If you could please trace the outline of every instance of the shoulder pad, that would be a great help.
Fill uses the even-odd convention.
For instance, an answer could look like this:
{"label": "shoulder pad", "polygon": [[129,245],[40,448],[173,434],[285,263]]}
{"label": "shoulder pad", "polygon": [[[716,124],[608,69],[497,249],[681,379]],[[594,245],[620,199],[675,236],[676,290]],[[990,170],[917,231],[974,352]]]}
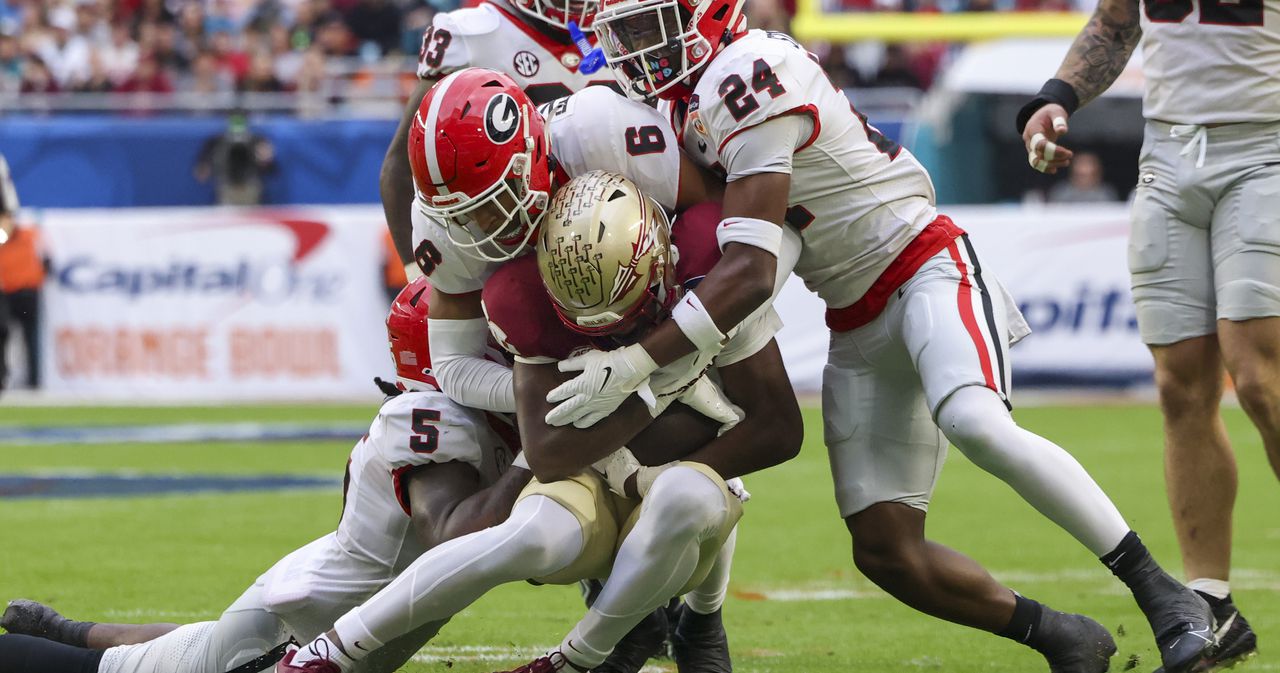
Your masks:
{"label": "shoulder pad", "polygon": [[604,170],[621,174],[635,182],[641,191],[668,208],[674,208],[678,190],[680,159],[678,141],[668,121],[655,109],[627,98],[605,86],[591,86],[549,105],[552,153],[570,178],[594,170]]}
{"label": "shoulder pad", "polygon": [[499,263],[480,260],[464,254],[452,244],[442,225],[429,219],[415,207],[412,212],[414,252],[420,267],[434,288],[446,294],[463,294],[480,290],[488,276]]}
{"label": "shoulder pad", "polygon": [[456,404],[442,393],[435,391],[412,391],[393,397],[383,404],[369,438],[387,463],[394,467],[458,461],[480,468],[484,459],[478,433],[482,413]]}
{"label": "shoulder pad", "polygon": [[695,89],[696,105],[691,105],[690,116],[697,115],[694,129],[702,129],[718,149],[733,134],[764,122],[773,117],[806,111],[816,116],[817,112],[812,95],[816,87],[831,87],[829,80],[811,55],[785,34],[753,30],[726,48],[712,60]]}
{"label": "shoulder pad", "polygon": [[452,32],[456,35],[469,36],[475,36],[484,35],[496,32],[500,25],[502,18],[499,12],[485,2],[475,7],[465,8],[438,14],[434,17],[433,25],[439,28],[444,28]]}

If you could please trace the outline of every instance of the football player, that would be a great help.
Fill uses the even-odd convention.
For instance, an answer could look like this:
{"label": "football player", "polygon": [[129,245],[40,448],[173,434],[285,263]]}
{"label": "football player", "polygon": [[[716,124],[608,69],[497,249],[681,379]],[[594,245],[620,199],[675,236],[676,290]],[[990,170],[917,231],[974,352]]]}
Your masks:
{"label": "football player", "polygon": [[[0,670],[11,673],[251,673],[268,668],[284,654],[284,644],[293,639],[312,639],[344,612],[373,595],[428,548],[503,521],[532,474],[526,469],[512,468],[516,434],[509,420],[458,405],[440,392],[432,376],[426,329],[428,282],[419,277],[398,294],[386,322],[397,379],[368,432],[353,448],[344,482],[344,506],[337,530],[291,553],[265,572],[216,621],[182,625],[126,625],[68,621],[44,606],[24,601],[11,603],[0,623],[11,635],[0,636]],[[425,624],[366,659],[357,670],[389,673],[400,668],[444,623]]]}
{"label": "football player", "polygon": [[[590,669],[604,661],[616,642],[646,615],[675,596],[689,590],[676,641],[681,670],[718,671],[716,654],[727,654],[727,641],[705,641],[706,633],[723,634],[720,620],[729,552],[726,547],[742,508],[724,479],[786,460],[799,451],[801,420],[773,336],[780,322],[768,308],[733,331],[720,354],[674,370],[681,378],[671,394],[631,399],[618,413],[588,429],[553,428],[542,422],[546,392],[562,378],[555,363],[573,351],[650,330],[719,257],[713,231],[720,218],[693,209],[680,219],[672,236],[663,209],[622,176],[596,171],[574,179],[558,192],[542,225],[538,256],[525,256],[501,266],[484,285],[484,302],[496,336],[517,356],[516,379],[522,437],[537,479],[523,492],[510,518],[501,525],[432,549],[383,591],[336,622],[334,629],[284,660],[276,671],[347,671],[372,649],[426,623],[448,618],[497,584],[534,577],[539,582],[572,582],[586,577],[609,578],[584,622],[556,651],[532,664],[537,670]],[[660,450],[637,451],[639,461],[625,447],[676,398],[725,423],[719,434],[691,453],[670,442]],[[744,413],[731,409],[701,369],[714,364],[726,389]],[[559,300],[553,305],[542,285],[545,280]],[[602,475],[583,470],[595,460]]]}
{"label": "football player", "polygon": [[511,77],[493,70],[474,68],[450,74],[428,93],[411,119],[406,133],[413,178],[407,192],[417,194],[413,217],[414,256],[421,271],[432,279],[430,332],[435,373],[443,391],[467,406],[498,411],[516,410],[510,368],[482,358],[489,333],[479,299],[483,282],[503,263],[532,249],[526,245],[557,184],[590,169],[612,170],[634,179],[642,190],[668,208],[680,208],[718,198],[721,185],[683,157],[665,120],[654,109],[626,98],[606,87],[592,87],[545,107],[545,117]]}
{"label": "football player", "polygon": [[740,0],[605,0],[594,24],[603,49],[623,88],[637,96],[664,99],[684,149],[703,165],[721,168],[728,175],[720,234],[724,257],[665,323],[635,344],[609,351],[590,351],[561,364],[584,373],[551,392],[550,401],[567,400],[548,415],[555,424],[587,421],[611,410],[624,393],[644,384],[653,370],[690,351],[715,351],[722,331],[759,307],[777,273],[775,252],[785,227],[800,232],[804,246],[794,270],[825,300],[833,339],[824,379],[824,423],[839,505],[853,538],[855,561],[864,574],[907,604],[935,616],[1010,637],[1042,651],[1055,671],[1105,671],[1116,646],[1104,628],[1087,618],[1059,613],[999,585],[974,561],[924,539],[925,512],[950,439],[966,456],[1013,487],[1021,496],[1096,554],[1130,589],[1152,626],[1167,671],[1185,671],[1212,645],[1209,605],[1162,570],[1104,493],[1071,455],[1056,445],[1017,426],[1009,412],[1007,346],[1026,332],[1025,323],[995,278],[984,269],[964,231],[936,211],[931,180],[911,154],[870,127],[812,57],[786,34],[743,30]]}
{"label": "football player", "polygon": [[598,0],[482,0],[477,6],[438,13],[423,34],[417,69],[418,83],[407,102],[404,114],[383,161],[380,185],[385,213],[395,245],[410,277],[418,275],[411,244],[412,180],[406,152],[410,126],[427,91],[444,76],[469,67],[489,68],[506,74],[539,105],[563,97],[592,85],[617,86],[609,72],[583,73],[578,69],[583,59],[566,26],[572,21],[585,33],[588,44],[595,42],[591,29]]}
{"label": "football player", "polygon": [[[412,229],[420,214],[414,206],[414,184],[407,152],[408,139],[426,92],[447,75],[471,67],[483,67],[504,73],[537,104],[549,102],[596,84],[616,90],[616,84],[608,72],[582,73],[582,58],[567,28],[570,21],[585,31],[587,44],[595,44],[591,29],[598,0],[484,0],[476,7],[438,13],[423,36],[417,73],[420,81],[408,101],[400,125],[387,150],[380,176],[380,191],[387,223],[409,279],[422,273],[415,259]],[[506,413],[514,411],[509,371],[474,357],[466,338],[483,332],[472,319],[480,317],[451,307],[446,300],[434,303],[437,325],[431,336],[440,387],[456,401],[470,407]],[[477,110],[475,119],[483,112],[502,113],[508,110]],[[494,117],[493,123],[502,123],[504,118]]]}
{"label": "football player", "polygon": [[1140,333],[1154,357],[1156,382],[1164,418],[1166,484],[1188,584],[1210,603],[1218,622],[1219,651],[1199,665],[1204,669],[1230,665],[1257,652],[1257,637],[1233,603],[1229,583],[1233,508],[1238,484],[1235,459],[1219,414],[1224,366],[1231,375],[1239,403],[1260,433],[1273,471],[1280,477],[1280,353],[1274,346],[1280,339],[1280,235],[1275,214],[1280,208],[1280,85],[1280,3],[1261,2],[1102,0],[1055,75],[1016,119],[1034,169],[1053,174],[1070,162],[1073,153],[1058,143],[1070,115],[1105,91],[1118,77],[1141,40],[1144,58],[1146,129],[1132,211],[1129,262]]}

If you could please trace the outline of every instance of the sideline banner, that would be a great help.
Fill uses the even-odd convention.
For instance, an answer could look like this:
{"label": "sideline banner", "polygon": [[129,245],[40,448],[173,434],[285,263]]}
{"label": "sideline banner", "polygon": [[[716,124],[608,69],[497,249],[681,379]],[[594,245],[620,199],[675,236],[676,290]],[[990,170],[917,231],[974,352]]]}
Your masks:
{"label": "sideline banner", "polygon": [[42,223],[52,264],[45,291],[44,372],[48,391],[88,398],[126,400],[287,399],[360,396],[374,391],[369,378],[390,371],[383,324],[387,303],[381,281],[383,219],[377,207],[328,207],[321,209],[240,210],[211,208],[45,211]]}
{"label": "sideline banner", "polygon": [[[969,233],[985,270],[997,275],[1018,303],[1034,333],[1011,349],[1015,383],[1021,386],[1074,385],[1114,387],[1150,383],[1153,367],[1151,358],[1138,333],[1127,268],[1128,208],[1123,203],[1093,206],[985,207],[950,206],[941,209]],[[778,339],[793,383],[799,392],[819,391],[829,333],[823,321],[822,303],[793,276],[775,305],[786,324]]]}
{"label": "sideline banner", "polygon": [[[146,401],[359,398],[375,395],[369,379],[391,374],[383,324],[388,301],[381,282],[383,215],[375,205],[286,209],[244,210],[214,208],[44,211],[43,223],[53,268],[46,285],[45,380],[49,392],[89,399]],[[985,269],[996,274],[1016,299],[1034,332],[1010,352],[1018,385],[1128,385],[1151,380],[1151,358],[1138,336],[1126,265],[1127,210],[1122,204],[1096,207],[951,207],[943,209],[969,232]],[[828,343],[822,303],[793,276],[775,305],[785,323],[778,340],[794,385],[799,393],[819,392]]]}

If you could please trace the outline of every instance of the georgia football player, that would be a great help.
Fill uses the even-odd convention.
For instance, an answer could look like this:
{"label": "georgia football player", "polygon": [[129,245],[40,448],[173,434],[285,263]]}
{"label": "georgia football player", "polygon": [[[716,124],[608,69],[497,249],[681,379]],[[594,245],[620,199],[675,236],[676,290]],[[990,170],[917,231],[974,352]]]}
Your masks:
{"label": "georgia football player", "polygon": [[606,57],[625,90],[634,96],[664,99],[683,147],[698,163],[725,171],[724,221],[718,230],[725,256],[692,294],[701,301],[677,306],[672,319],[632,345],[610,351],[590,351],[561,365],[584,373],[551,393],[549,400],[566,400],[548,418],[558,424],[590,420],[614,408],[621,394],[644,384],[651,371],[692,350],[715,352],[723,325],[733,325],[760,306],[777,274],[776,250],[785,228],[799,232],[804,245],[794,271],[828,303],[827,321],[833,332],[824,382],[824,423],[839,505],[854,538],[854,560],[863,573],[908,605],[942,618],[1007,636],[1042,651],[1055,671],[1103,671],[1116,647],[1105,629],[1088,618],[1058,613],[1002,587],[972,560],[925,540],[923,520],[949,440],[978,465],[1005,481],[1038,510],[1072,534],[1127,584],[1151,624],[1166,671],[1186,671],[1212,644],[1212,618],[1206,603],[1162,570],[1096,483],[1066,450],[1017,426],[1009,412],[1007,346],[1026,333],[1025,323],[997,280],[983,269],[964,231],[936,211],[931,180],[911,154],[870,127],[812,57],[787,34],[743,30],[742,0],[605,0],[594,24]]}
{"label": "georgia football player", "polygon": [[[572,180],[559,191],[542,223],[537,256],[527,255],[501,266],[484,285],[484,301],[496,336],[515,354],[522,440],[527,439],[535,473],[550,483],[531,482],[504,524],[432,549],[379,594],[338,620],[333,630],[288,657],[276,671],[347,671],[382,642],[390,642],[422,624],[449,618],[498,584],[534,577],[541,584],[609,577],[581,629],[536,666],[594,668],[604,661],[619,639],[651,611],[687,591],[685,608],[676,630],[677,660],[682,670],[713,670],[718,656],[729,665],[719,609],[725,593],[732,534],[742,507],[724,478],[779,463],[797,454],[803,425],[773,337],[780,323],[770,309],[736,329],[717,358],[699,364],[716,367],[726,390],[742,408],[735,411],[697,366],[681,391],[645,402],[635,398],[614,416],[588,429],[552,428],[542,423],[546,392],[559,377],[555,359],[598,342],[578,329],[607,341],[648,330],[719,257],[713,230],[719,218],[686,214],[674,232],[678,256],[664,211],[621,175],[593,171]],[[724,423],[719,435],[664,431],[661,447],[638,448],[633,439],[667,419],[664,409],[676,399]],[[554,306],[542,286],[545,279],[558,300]],[[599,472],[584,471],[595,460]]]}
{"label": "georgia football player", "polygon": [[[399,389],[383,403],[367,434],[355,445],[347,467],[342,515],[337,530],[287,555],[259,577],[216,621],[190,624],[127,625],[69,621],[47,607],[27,601],[14,601],[5,612],[2,626],[11,633],[0,637],[0,669],[8,673],[251,673],[272,667],[291,639],[310,640],[348,610],[372,596],[425,551],[448,540],[496,525],[507,517],[519,492],[531,481],[529,470],[511,467],[517,440],[509,420],[459,405],[440,392],[432,376],[426,328],[428,282],[420,277],[404,287],[393,303],[386,324]],[[388,673],[399,669],[443,624],[425,624],[364,660],[358,671]]]}
{"label": "georgia football player", "polygon": [[532,249],[527,244],[557,184],[590,169],[611,170],[630,177],[665,207],[675,209],[718,198],[722,186],[682,156],[673,133],[658,112],[604,87],[592,87],[546,107],[544,116],[511,77],[493,70],[473,68],[447,76],[423,98],[408,130],[408,151],[417,203],[413,215],[414,256],[420,269],[432,280],[430,336],[436,375],[443,391],[464,405],[501,412],[516,410],[510,368],[482,358],[489,332],[480,303],[480,291],[486,279],[503,263]]}
{"label": "georgia football player", "polygon": [[1238,482],[1236,460],[1221,418],[1222,370],[1229,372],[1238,401],[1260,434],[1273,471],[1280,478],[1280,355],[1280,248],[1274,215],[1280,205],[1280,78],[1280,2],[1256,2],[1101,0],[1054,76],[1015,117],[1033,169],[1053,174],[1070,163],[1073,152],[1059,143],[1075,110],[1099,97],[1120,75],[1139,43],[1143,54],[1145,131],[1138,169],[1141,176],[1131,203],[1128,262],[1139,333],[1153,355],[1155,380],[1163,417],[1165,484],[1188,585],[1209,602],[1218,621],[1217,652],[1201,662],[1196,670],[1229,668],[1257,653],[1257,636],[1232,599],[1230,584],[1232,517]]}
{"label": "georgia football player", "polygon": [[599,0],[482,0],[477,6],[438,13],[423,34],[417,67],[418,85],[408,99],[404,115],[384,159],[379,183],[386,219],[397,250],[411,279],[418,274],[411,245],[412,179],[406,153],[409,128],[427,91],[446,75],[471,67],[484,67],[508,74],[538,105],[561,98],[592,85],[601,85],[616,89],[616,84],[609,72],[581,73],[582,57],[566,26],[573,20],[585,34],[585,39],[594,46],[592,23]]}

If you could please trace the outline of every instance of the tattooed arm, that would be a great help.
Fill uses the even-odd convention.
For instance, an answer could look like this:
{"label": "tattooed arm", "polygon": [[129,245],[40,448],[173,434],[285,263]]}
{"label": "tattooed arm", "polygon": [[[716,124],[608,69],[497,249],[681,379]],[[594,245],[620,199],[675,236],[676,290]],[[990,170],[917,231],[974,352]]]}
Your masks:
{"label": "tattooed arm", "polygon": [[1140,0],[1100,0],[1095,12],[1076,39],[1053,80],[1048,82],[1034,101],[1023,108],[1018,117],[1018,125],[1028,152],[1028,161],[1034,169],[1052,174],[1070,163],[1072,151],[1055,143],[1068,130],[1067,119],[1077,108],[1094,100],[1112,84],[1124,69],[1141,36],[1140,15]]}
{"label": "tattooed arm", "polygon": [[1141,36],[1139,0],[1101,0],[1091,19],[1075,40],[1055,77],[1071,85],[1077,96],[1080,107],[1087,104],[1109,88],[1124,69]]}

